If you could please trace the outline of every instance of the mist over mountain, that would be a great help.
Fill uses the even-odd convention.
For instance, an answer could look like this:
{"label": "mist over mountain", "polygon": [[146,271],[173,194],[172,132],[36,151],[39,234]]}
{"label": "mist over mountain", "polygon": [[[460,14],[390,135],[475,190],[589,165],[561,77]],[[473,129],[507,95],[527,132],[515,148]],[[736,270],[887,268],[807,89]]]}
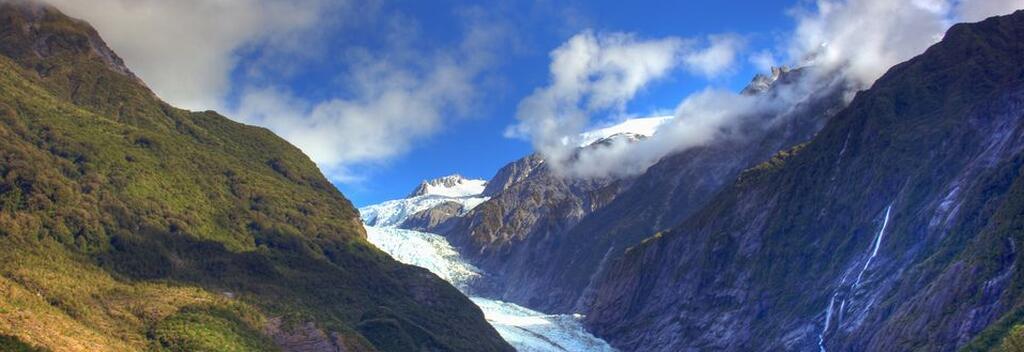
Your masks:
{"label": "mist over mountain", "polygon": [[[847,100],[845,80],[825,77],[813,67],[775,70],[773,76],[757,76],[742,94],[792,102],[792,85],[808,85],[808,76],[825,85],[788,108],[765,108],[730,136],[662,159],[638,176],[603,178],[562,177],[542,156],[533,155],[507,165],[491,181],[489,199],[464,215],[444,215],[444,221],[409,223],[404,227],[445,234],[471,261],[490,274],[476,287],[482,293],[548,312],[583,313],[596,334],[623,350],[943,350],[995,348],[1019,321],[1016,285],[1018,233],[1007,229],[1012,206],[1017,154],[1015,131],[1022,113],[1019,97],[1022,12],[977,23],[953,26],[942,41],[921,55],[892,69],[870,88]],[[598,143],[578,148],[577,156],[605,145]]]}

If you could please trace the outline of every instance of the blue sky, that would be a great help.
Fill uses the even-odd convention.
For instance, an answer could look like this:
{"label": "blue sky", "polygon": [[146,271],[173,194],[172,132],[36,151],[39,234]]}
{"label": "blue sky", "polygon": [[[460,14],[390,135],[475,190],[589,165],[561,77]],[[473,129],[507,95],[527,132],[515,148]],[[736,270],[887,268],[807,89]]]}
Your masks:
{"label": "blue sky", "polygon": [[[437,133],[418,140],[410,150],[388,159],[358,165],[357,180],[335,183],[355,204],[364,205],[404,196],[422,179],[456,173],[475,178],[489,178],[504,164],[530,153],[533,149],[528,141],[503,136],[505,129],[515,122],[516,107],[520,100],[549,81],[550,51],[581,31],[633,33],[642,38],[659,38],[671,36],[698,38],[712,33],[734,33],[749,41],[744,51],[752,53],[775,44],[773,34],[791,30],[792,21],[785,12],[794,4],[789,1],[762,1],[751,3],[636,1],[628,5],[615,1],[577,2],[570,5],[519,3],[495,10],[491,5],[464,1],[419,2],[407,1],[386,5],[382,11],[406,15],[405,24],[419,28],[418,38],[426,45],[445,47],[457,46],[467,28],[462,24],[468,11],[494,11],[480,16],[505,18],[514,25],[516,48],[505,51],[488,76],[476,81],[481,96],[467,115],[447,120]],[[740,56],[733,71],[711,80],[679,70],[648,86],[628,104],[628,113],[645,115],[673,109],[683,97],[710,84],[736,90],[741,89],[757,70]],[[288,84],[300,97],[326,98],[346,89],[344,82],[333,81],[338,77],[343,77],[349,68],[343,61],[323,60],[304,67],[304,71],[276,84]],[[371,38],[379,34],[378,28],[360,28],[357,32],[342,31],[330,34],[331,52],[355,45],[365,45],[371,50],[381,49]],[[244,62],[236,69],[241,72],[248,68]],[[250,53],[246,60],[253,60],[259,53]]]}
{"label": "blue sky", "polygon": [[[1020,0],[877,0],[661,1],[572,1],[530,0],[499,2],[466,1],[310,0],[93,0],[47,0],[68,14],[91,22],[108,43],[159,96],[176,106],[194,110],[214,109],[240,122],[268,128],[303,150],[347,197],[360,206],[405,196],[421,180],[456,173],[475,178],[490,178],[500,166],[536,150],[557,161],[552,144],[586,129],[629,117],[675,114],[675,131],[696,141],[674,141],[676,134],[663,134],[662,145],[636,165],[641,166],[708,136],[694,132],[711,131],[730,120],[737,93],[756,73],[767,70],[767,63],[794,64],[813,52],[815,67],[838,72],[855,90],[868,86],[891,66],[919,54],[955,22],[974,21],[1022,7]],[[631,151],[617,157],[637,158]]]}

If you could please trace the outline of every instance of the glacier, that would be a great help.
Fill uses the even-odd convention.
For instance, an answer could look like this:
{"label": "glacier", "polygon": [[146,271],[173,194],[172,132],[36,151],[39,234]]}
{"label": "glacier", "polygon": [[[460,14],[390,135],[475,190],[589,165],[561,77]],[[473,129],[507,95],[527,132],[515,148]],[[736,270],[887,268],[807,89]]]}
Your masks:
{"label": "glacier", "polygon": [[586,331],[582,324],[583,316],[576,314],[545,314],[508,302],[473,295],[468,289],[469,283],[485,274],[480,270],[463,260],[456,249],[442,236],[438,234],[402,229],[397,227],[410,215],[446,201],[454,201],[463,204],[465,212],[488,199],[477,195],[452,197],[439,195],[437,193],[396,200],[360,208],[367,234],[368,241],[400,262],[425,268],[453,285],[467,295],[484,313],[486,319],[506,341],[519,351],[528,352],[565,351],[570,352],[601,351],[615,351],[610,345]]}

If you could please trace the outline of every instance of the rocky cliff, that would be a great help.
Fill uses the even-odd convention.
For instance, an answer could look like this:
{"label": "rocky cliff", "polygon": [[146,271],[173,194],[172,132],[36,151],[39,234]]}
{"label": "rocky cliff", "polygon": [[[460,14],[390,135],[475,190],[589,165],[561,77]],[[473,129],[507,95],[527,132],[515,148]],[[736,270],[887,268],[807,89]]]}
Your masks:
{"label": "rocky cliff", "polygon": [[599,335],[626,351],[677,350],[884,351],[982,349],[992,348],[1022,316],[1024,272],[1018,250],[1023,245],[1024,137],[1024,10],[1015,14],[952,27],[941,41],[916,58],[892,68],[868,90],[858,94],[812,141],[779,153],[770,160],[742,173],[739,178],[679,225],[631,247],[598,278],[586,323]]}
{"label": "rocky cliff", "polygon": [[[744,169],[769,158],[774,152],[807,140],[844,104],[840,92],[841,82],[819,72],[809,73],[810,68],[777,71],[771,79],[763,78],[753,82],[760,90],[745,90],[743,94],[756,95],[768,103],[788,106],[781,111],[751,114],[733,136],[667,157],[640,175],[613,179],[582,180],[565,177],[550,170],[540,155],[532,155],[505,166],[488,184],[490,199],[464,216],[446,219],[442,226],[408,227],[446,234],[475,263],[494,276],[482,289],[491,295],[547,312],[571,313],[581,310],[588,304],[591,281],[608,259],[620,256],[624,250],[656,232],[674,225],[699,208]],[[793,101],[789,100],[796,90],[804,91],[813,86],[813,92]],[[620,136],[640,143],[643,139],[624,134]],[[587,148],[598,148],[606,141],[598,140]],[[430,223],[417,219],[417,224]],[[418,217],[429,217],[425,212]]]}

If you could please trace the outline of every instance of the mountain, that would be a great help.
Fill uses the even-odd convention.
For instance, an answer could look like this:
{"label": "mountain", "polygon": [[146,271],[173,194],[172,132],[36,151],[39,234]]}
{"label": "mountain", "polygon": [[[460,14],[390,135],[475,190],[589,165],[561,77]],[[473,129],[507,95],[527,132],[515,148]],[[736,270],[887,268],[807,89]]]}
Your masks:
{"label": "mountain", "polygon": [[[675,225],[704,204],[743,170],[770,158],[775,152],[809,140],[844,103],[841,93],[842,82],[822,75],[813,93],[803,100],[785,103],[793,105],[779,113],[760,113],[745,117],[747,127],[734,133],[735,138],[726,138],[708,145],[690,149],[665,158],[640,175],[608,179],[573,179],[556,174],[538,154],[527,156],[500,169],[483,192],[490,199],[462,215],[455,215],[452,208],[440,207],[422,211],[399,227],[443,234],[474,264],[489,272],[488,280],[481,281],[476,289],[488,295],[550,313],[573,313],[584,309],[589,301],[592,280],[608,260],[619,256],[628,248],[654,233]],[[581,136],[588,144],[580,148],[596,148],[610,139],[621,138],[638,141],[654,134],[654,130],[671,118],[657,117],[626,121],[622,124],[586,133]],[[773,79],[753,80],[763,91],[744,90],[745,94],[758,95],[766,101],[781,101],[798,89],[804,89],[802,78],[809,77],[808,68],[776,70]]]}
{"label": "mountain", "polygon": [[392,200],[364,207],[360,209],[361,216],[364,223],[369,226],[382,227],[399,227],[407,229],[436,229],[448,224],[452,218],[464,215],[481,203],[486,201],[490,198],[483,195],[488,184],[486,180],[470,180],[456,174],[435,179],[422,181],[407,198]]}
{"label": "mountain", "polygon": [[[382,211],[396,208],[394,204],[423,205],[425,195],[372,205],[360,209],[365,221],[376,220],[380,226],[366,225],[368,240],[397,260],[428,269],[469,295],[470,299],[481,308],[487,320],[507,342],[520,351],[607,352],[615,351],[607,343],[595,337],[583,328],[581,316],[574,314],[548,314],[531,310],[515,304],[480,296],[470,287],[490,275],[467,262],[445,237],[434,233],[398,228],[398,226],[409,227],[416,217],[435,220],[439,217],[464,215],[465,197],[451,197],[434,194],[428,199],[441,202],[432,208],[413,214],[406,212],[393,212],[381,218]],[[428,184],[440,182],[425,181]],[[450,210],[456,215],[444,212]]]}
{"label": "mountain", "polygon": [[674,117],[672,116],[660,116],[658,117],[636,118],[627,120],[614,125],[585,132],[580,135],[580,142],[579,147],[583,148],[598,142],[619,136],[623,136],[635,140],[653,136],[659,127]]}
{"label": "mountain", "polygon": [[[488,280],[481,281],[476,289],[489,296],[535,308],[530,302],[519,300],[504,292],[511,288],[543,295],[543,282],[531,280],[520,281],[512,279],[512,274],[523,268],[550,263],[551,246],[557,245],[560,237],[587,215],[609,203],[623,188],[623,182],[616,180],[594,180],[572,179],[560,176],[545,163],[533,164],[540,156],[531,155],[504,168],[493,179],[498,180],[520,180],[500,186],[504,189],[463,215],[445,222],[443,226],[417,229],[442,234],[465,255],[470,262],[488,272]],[[494,180],[490,184],[500,184]]]}
{"label": "mountain", "polygon": [[623,350],[925,351],[986,350],[996,347],[1013,326],[1024,323],[1024,264],[1018,250],[1024,242],[1024,168],[1024,10],[1014,14],[952,27],[941,41],[916,58],[893,67],[869,89],[861,92],[808,143],[797,145],[748,170],[682,222],[627,249],[622,257],[607,262],[607,269],[596,278],[586,320],[595,333]]}
{"label": "mountain", "polygon": [[36,347],[57,351],[206,350],[398,351],[507,351],[511,348],[485,320],[480,310],[454,287],[424,269],[400,264],[368,242],[357,211],[298,149],[264,129],[238,124],[211,111],[193,112],[177,109],[159,100],[85,22],[70,18],[51,7],[25,1],[0,1],[0,244],[0,346],[30,350]]}
{"label": "mountain", "polygon": [[479,195],[483,193],[487,182],[484,180],[469,180],[457,174],[453,174],[435,179],[423,181],[407,198],[411,198],[419,196],[432,195],[451,197],[465,197]]}

